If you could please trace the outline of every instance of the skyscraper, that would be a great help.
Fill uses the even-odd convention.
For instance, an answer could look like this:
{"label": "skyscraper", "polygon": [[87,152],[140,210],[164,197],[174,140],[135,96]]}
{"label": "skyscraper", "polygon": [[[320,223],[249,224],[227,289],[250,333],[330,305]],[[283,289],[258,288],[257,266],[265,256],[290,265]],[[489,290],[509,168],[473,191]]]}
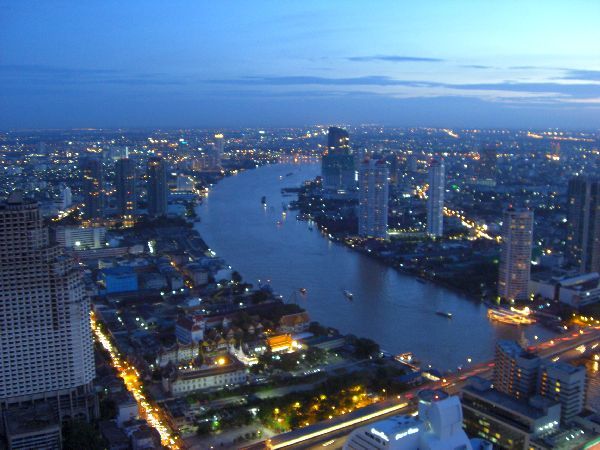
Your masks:
{"label": "skyscraper", "polygon": [[82,187],[84,200],[84,205],[83,209],[84,215],[87,219],[97,219],[102,217],[104,212],[103,168],[101,160],[96,158],[89,157],[82,159],[80,166],[82,171],[83,179]]}
{"label": "skyscraper", "polygon": [[491,144],[482,148],[479,153],[480,158],[477,172],[478,184],[496,185],[496,182],[497,148]]}
{"label": "skyscraper", "polygon": [[15,191],[0,206],[0,409],[10,410],[22,404],[43,403],[50,406],[60,418],[89,418],[97,416],[97,404],[92,384],[95,374],[90,317],[90,303],[85,291],[81,273],[71,258],[66,257],[59,246],[50,243],[48,228],[44,226],[37,203],[25,201],[21,193]]}
{"label": "skyscraper", "polygon": [[502,227],[502,242],[499,271],[498,292],[499,297],[510,301],[517,300],[523,300],[528,298],[528,285],[530,278],[530,267],[532,246],[533,224],[533,212],[527,209],[518,209],[510,208],[505,211]]}
{"label": "skyscraper", "polygon": [[167,167],[166,163],[162,158],[156,157],[151,157],[148,161],[148,186],[147,190],[148,194],[148,212],[150,216],[156,217],[166,215],[167,211],[168,194],[167,175]]}
{"label": "skyscraper", "polygon": [[513,341],[509,341],[501,340],[496,343],[493,383],[495,389],[518,399],[525,400],[535,392],[538,381],[538,372],[541,362],[540,358],[533,354],[526,351]]}
{"label": "skyscraper", "polygon": [[568,227],[566,247],[567,258],[570,263],[577,266],[582,273],[600,272],[600,180],[580,177],[570,179],[568,187],[567,223]]}
{"label": "skyscraper", "polygon": [[435,158],[430,161],[428,180],[429,186],[427,204],[427,234],[432,237],[439,237],[443,236],[443,213],[444,203],[445,181],[445,170],[443,158]]}
{"label": "skyscraper", "polygon": [[384,160],[365,160],[361,165],[359,175],[359,236],[369,238],[387,239],[388,207],[389,186],[388,181],[389,172],[387,164]]}
{"label": "skyscraper", "polygon": [[334,190],[351,188],[355,186],[355,169],[354,160],[349,143],[349,135],[347,131],[343,129],[335,127],[330,127],[328,131],[328,139],[326,153],[324,153],[322,160],[322,168],[323,186],[327,189],[334,189]]}
{"label": "skyscraper", "polygon": [[135,212],[136,206],[136,190],[135,167],[135,163],[132,159],[126,158],[118,159],[115,165],[115,186],[118,212],[122,216],[131,216]]}
{"label": "skyscraper", "polygon": [[563,421],[568,421],[580,413],[584,409],[586,392],[586,370],[584,366],[575,366],[560,362],[548,363],[543,365],[540,372],[539,389],[539,395],[561,403],[561,417]]}

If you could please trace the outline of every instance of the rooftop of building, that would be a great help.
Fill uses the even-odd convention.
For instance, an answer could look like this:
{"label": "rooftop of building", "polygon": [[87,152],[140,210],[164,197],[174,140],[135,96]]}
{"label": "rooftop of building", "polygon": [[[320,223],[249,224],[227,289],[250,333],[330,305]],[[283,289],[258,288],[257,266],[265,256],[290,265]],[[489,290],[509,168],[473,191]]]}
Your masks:
{"label": "rooftop of building", "polygon": [[535,359],[539,357],[534,354],[523,349],[517,342],[509,340],[499,340],[496,345],[502,350],[502,352],[514,358],[518,357],[528,359]]}
{"label": "rooftop of building", "polygon": [[12,406],[5,411],[5,421],[8,434],[12,436],[31,433],[53,428],[60,430],[60,424],[57,415],[49,406],[44,404],[32,405]]}

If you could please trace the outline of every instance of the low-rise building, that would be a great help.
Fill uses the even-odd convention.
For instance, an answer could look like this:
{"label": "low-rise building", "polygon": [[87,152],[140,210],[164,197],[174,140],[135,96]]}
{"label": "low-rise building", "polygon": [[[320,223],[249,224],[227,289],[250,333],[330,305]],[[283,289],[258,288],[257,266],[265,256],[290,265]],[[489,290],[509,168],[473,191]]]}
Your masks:
{"label": "low-rise building", "polygon": [[184,395],[190,392],[221,388],[227,386],[236,386],[247,382],[247,372],[244,365],[238,361],[230,357],[231,362],[228,364],[204,367],[188,370],[175,370],[168,376],[163,378],[163,387],[165,391],[175,396]]}
{"label": "low-rise building", "polygon": [[203,316],[199,315],[195,315],[193,316],[187,316],[181,317],[177,320],[175,328],[175,334],[179,342],[183,344],[198,343],[204,339],[204,332],[206,328],[206,322]]}
{"label": "low-rise building", "polygon": [[55,228],[55,237],[57,242],[62,246],[69,249],[81,250],[102,248],[106,246],[106,228],[101,226],[95,227],[84,227],[76,225],[62,225]]}
{"label": "low-rise building", "polygon": [[306,331],[309,327],[310,323],[310,317],[306,311],[298,313],[285,315],[280,318],[279,327],[280,331],[284,333],[298,333]]}
{"label": "low-rise building", "polygon": [[118,266],[100,270],[99,281],[104,287],[106,294],[138,291],[138,278],[137,274],[133,268],[125,266]]}
{"label": "low-rise building", "polygon": [[595,272],[576,276],[562,276],[542,275],[534,276],[530,282],[530,291],[545,298],[559,301],[577,309],[600,301],[600,274]]}

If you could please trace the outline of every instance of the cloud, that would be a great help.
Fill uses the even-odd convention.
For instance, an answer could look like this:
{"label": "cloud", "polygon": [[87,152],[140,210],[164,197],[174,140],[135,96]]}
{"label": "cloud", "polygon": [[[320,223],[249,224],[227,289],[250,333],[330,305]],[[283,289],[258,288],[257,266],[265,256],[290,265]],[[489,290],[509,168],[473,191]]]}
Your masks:
{"label": "cloud", "polygon": [[371,56],[359,56],[347,57],[346,59],[350,61],[359,62],[379,61],[392,62],[443,62],[443,59],[428,57],[421,57],[398,55],[373,55]]}
{"label": "cloud", "polygon": [[559,79],[572,80],[598,81],[600,81],[600,70],[587,70],[571,69],[567,69],[565,75]]}
{"label": "cloud", "polygon": [[219,84],[259,85],[298,85],[349,86],[398,86],[421,87],[431,87],[438,84],[426,81],[397,80],[386,76],[369,76],[342,78],[334,78],[314,76],[276,76],[246,77],[235,79],[209,80],[209,82]]}
{"label": "cloud", "polygon": [[477,69],[491,69],[495,68],[493,66],[483,65],[474,64],[471,64],[467,65],[461,65],[460,67],[466,68]]}

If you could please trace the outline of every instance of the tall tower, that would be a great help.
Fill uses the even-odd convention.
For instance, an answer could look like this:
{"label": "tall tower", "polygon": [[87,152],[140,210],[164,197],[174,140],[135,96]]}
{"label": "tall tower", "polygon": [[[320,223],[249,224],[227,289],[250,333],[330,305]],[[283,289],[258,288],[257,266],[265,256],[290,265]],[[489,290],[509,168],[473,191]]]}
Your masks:
{"label": "tall tower", "polygon": [[136,190],[135,167],[135,162],[128,158],[118,159],[115,165],[115,186],[118,212],[122,216],[131,216],[134,214],[136,207]]}
{"label": "tall tower", "polygon": [[328,131],[328,137],[326,153],[322,156],[322,170],[323,184],[325,188],[334,190],[351,188],[355,187],[355,168],[354,161],[349,142],[349,135],[346,130],[336,127],[330,127]]}
{"label": "tall tower", "polygon": [[445,170],[444,163],[442,158],[437,159],[433,158],[430,163],[428,179],[429,184],[427,204],[427,234],[432,237],[439,237],[443,236],[443,213],[444,203],[445,181]]}
{"label": "tall tower", "polygon": [[566,253],[570,263],[577,266],[582,273],[595,272],[600,272],[600,180],[581,177],[576,177],[569,180],[568,191],[568,205],[567,220],[568,228]]}
{"label": "tall tower", "polygon": [[383,160],[372,160],[365,160],[361,165],[359,175],[359,235],[362,237],[383,239],[387,239],[388,204],[389,190],[388,178],[389,172],[387,163]]}
{"label": "tall tower", "polygon": [[167,167],[166,163],[162,158],[156,157],[151,157],[148,161],[148,186],[147,190],[148,194],[148,212],[150,216],[156,217],[166,215],[167,211],[168,194],[167,175]]}
{"label": "tall tower", "polygon": [[50,243],[48,228],[44,226],[37,204],[24,200],[21,192],[13,192],[6,201],[0,204],[0,409],[18,408],[20,404],[43,403],[50,406],[60,418],[91,418],[97,415],[97,403],[92,384],[95,374],[89,299],[85,292],[81,273],[71,258],[64,255],[61,247]]}
{"label": "tall tower", "polygon": [[89,157],[82,159],[80,167],[82,171],[83,179],[82,185],[84,200],[84,209],[83,207],[84,216],[88,219],[97,219],[102,217],[104,212],[103,168],[101,160],[96,158]]}
{"label": "tall tower", "polygon": [[479,153],[480,157],[477,173],[478,183],[480,184],[495,185],[496,183],[497,150],[495,146],[489,145],[482,148]]}
{"label": "tall tower", "polygon": [[502,244],[499,270],[498,293],[499,297],[510,301],[517,300],[524,300],[528,298],[528,285],[530,278],[530,267],[532,247],[533,223],[533,212],[527,209],[516,209],[510,208],[505,212],[502,227]]}

